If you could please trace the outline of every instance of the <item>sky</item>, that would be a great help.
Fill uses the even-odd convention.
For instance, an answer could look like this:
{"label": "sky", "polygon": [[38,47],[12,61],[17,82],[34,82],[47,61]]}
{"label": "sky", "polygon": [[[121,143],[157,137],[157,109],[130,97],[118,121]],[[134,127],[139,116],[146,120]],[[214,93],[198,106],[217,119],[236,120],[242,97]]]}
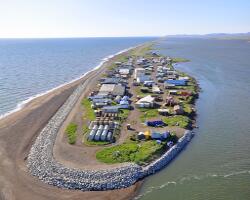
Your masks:
{"label": "sky", "polygon": [[112,37],[135,36],[160,36],[178,34],[196,34],[219,33],[229,33],[250,32],[250,0],[153,0],[0,0],[0,38],[43,38],[66,37]]}

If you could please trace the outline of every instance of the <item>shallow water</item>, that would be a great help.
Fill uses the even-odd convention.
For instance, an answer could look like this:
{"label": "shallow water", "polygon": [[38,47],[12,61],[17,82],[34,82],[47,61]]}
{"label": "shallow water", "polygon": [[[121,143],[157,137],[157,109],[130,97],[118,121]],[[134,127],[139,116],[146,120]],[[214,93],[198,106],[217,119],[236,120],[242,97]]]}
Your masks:
{"label": "shallow water", "polygon": [[21,102],[28,99],[30,97],[47,91],[60,85],[79,77],[99,64],[103,58],[116,53],[122,50],[155,39],[146,37],[147,38],[89,38],[67,39],[0,39],[0,115],[10,111],[16,107]]}
{"label": "shallow water", "polygon": [[211,199],[250,199],[250,109],[250,43],[245,41],[233,40],[191,39],[167,39],[156,46],[160,47],[160,52],[167,55],[186,58],[191,60],[191,62],[183,64],[177,66],[177,68],[189,73],[197,79],[202,89],[199,100],[197,102],[197,122],[199,129],[195,130],[196,135],[184,151],[167,167],[160,172],[147,178],[139,194],[136,199],[146,200],[153,199],[161,200],[172,199],[198,200]]}

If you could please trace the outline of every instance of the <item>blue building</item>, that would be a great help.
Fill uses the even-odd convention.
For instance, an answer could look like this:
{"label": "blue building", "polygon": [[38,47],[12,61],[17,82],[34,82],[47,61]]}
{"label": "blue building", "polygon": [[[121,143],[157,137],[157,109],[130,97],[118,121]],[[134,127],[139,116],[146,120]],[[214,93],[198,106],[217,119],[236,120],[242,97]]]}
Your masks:
{"label": "blue building", "polygon": [[165,83],[165,85],[169,85],[168,84],[170,85],[181,86],[186,86],[187,84],[187,80],[166,80]]}

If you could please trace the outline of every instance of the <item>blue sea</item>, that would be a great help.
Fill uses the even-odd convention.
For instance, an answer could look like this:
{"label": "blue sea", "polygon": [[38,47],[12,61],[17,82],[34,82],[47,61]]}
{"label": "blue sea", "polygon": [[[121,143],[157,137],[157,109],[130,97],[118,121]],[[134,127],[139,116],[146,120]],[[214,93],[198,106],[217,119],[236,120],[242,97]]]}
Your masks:
{"label": "blue sea", "polygon": [[36,96],[75,79],[97,66],[103,61],[103,59],[120,51],[155,39],[150,37],[136,37],[132,38],[88,38],[66,39],[0,39],[0,117],[7,113],[21,108],[24,103]]}

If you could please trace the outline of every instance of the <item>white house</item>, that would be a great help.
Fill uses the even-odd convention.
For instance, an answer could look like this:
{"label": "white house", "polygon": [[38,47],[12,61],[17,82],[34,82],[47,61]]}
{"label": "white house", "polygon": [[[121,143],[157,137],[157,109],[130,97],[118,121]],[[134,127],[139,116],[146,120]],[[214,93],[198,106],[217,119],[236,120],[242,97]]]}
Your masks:
{"label": "white house", "polygon": [[151,79],[152,78],[148,75],[141,75],[137,77],[136,80],[137,83],[144,83],[146,81],[150,81]]}
{"label": "white house", "polygon": [[147,96],[139,100],[135,103],[135,106],[139,108],[150,108],[154,107],[155,98],[150,95]]}
{"label": "white house", "polygon": [[134,77],[136,79],[138,79],[136,78],[145,74],[145,69],[143,68],[135,68]]}

